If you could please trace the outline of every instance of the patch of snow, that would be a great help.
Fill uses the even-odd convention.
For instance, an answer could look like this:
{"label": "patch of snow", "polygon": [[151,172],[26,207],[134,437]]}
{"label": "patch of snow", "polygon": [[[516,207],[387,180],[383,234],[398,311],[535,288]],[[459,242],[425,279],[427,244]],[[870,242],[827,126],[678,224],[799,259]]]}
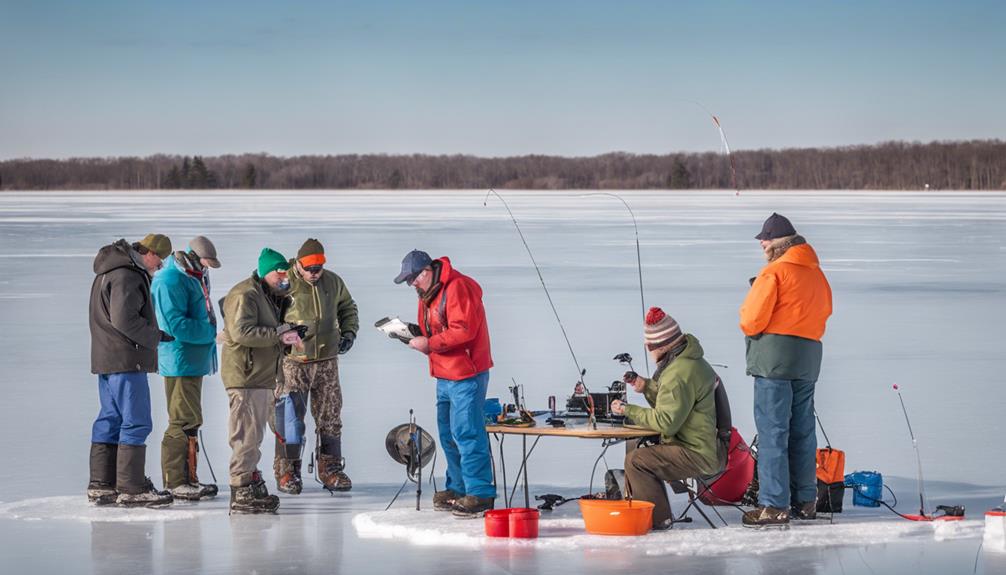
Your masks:
{"label": "patch of snow", "polygon": [[30,521],[71,520],[86,522],[133,522],[170,521],[191,519],[212,514],[226,513],[226,503],[223,508],[210,502],[200,502],[198,509],[195,504],[178,502],[164,509],[134,508],[125,508],[110,506],[99,507],[89,503],[83,495],[76,496],[60,496],[36,498],[0,504],[0,518]]}
{"label": "patch of snow", "polygon": [[936,542],[963,539],[975,539],[981,536],[982,523],[978,521],[919,523],[904,521],[881,520],[850,523],[794,522],[788,530],[751,530],[737,525],[719,529],[687,528],[652,533],[642,537],[619,537],[592,535],[585,533],[582,518],[541,518],[539,525],[539,539],[516,539],[490,538],[484,535],[484,520],[461,520],[448,514],[407,510],[391,510],[384,512],[361,513],[354,516],[352,523],[361,538],[384,539],[401,539],[420,546],[442,546],[472,548],[512,546],[552,550],[567,550],[613,548],[653,556],[671,555],[698,556],[765,554],[787,549],[844,546],[863,546],[896,542],[908,539],[928,538]]}

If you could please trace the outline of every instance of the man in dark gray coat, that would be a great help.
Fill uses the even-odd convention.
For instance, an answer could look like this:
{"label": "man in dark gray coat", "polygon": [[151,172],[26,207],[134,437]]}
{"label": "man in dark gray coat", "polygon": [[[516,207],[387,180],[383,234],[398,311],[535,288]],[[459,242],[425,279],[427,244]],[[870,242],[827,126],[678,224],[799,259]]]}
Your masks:
{"label": "man in dark gray coat", "polygon": [[98,504],[115,504],[123,506],[162,506],[172,503],[171,494],[157,491],[145,474],[145,441],[152,428],[150,398],[147,374],[157,370],[157,347],[160,342],[173,339],[158,328],[150,291],[150,277],[162,266],[162,260],[171,253],[170,239],[160,234],[151,234],[133,245],[121,240],[101,248],[94,261],[95,278],[91,291],[89,313],[91,340],[91,371],[98,376],[100,411],[93,425],[90,459],[90,478],[87,490],[88,499]]}

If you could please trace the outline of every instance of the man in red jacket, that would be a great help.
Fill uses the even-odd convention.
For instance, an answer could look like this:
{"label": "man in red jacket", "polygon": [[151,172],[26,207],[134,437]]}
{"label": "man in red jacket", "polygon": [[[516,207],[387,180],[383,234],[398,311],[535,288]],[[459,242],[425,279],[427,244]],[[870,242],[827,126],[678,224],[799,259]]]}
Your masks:
{"label": "man in red jacket", "polygon": [[409,346],[428,356],[431,375],[437,379],[437,417],[440,442],[447,459],[447,480],[445,490],[434,494],[434,507],[438,510],[449,510],[459,517],[478,517],[493,508],[496,492],[492,480],[492,465],[487,436],[484,425],[484,405],[492,360],[487,322],[482,301],[482,290],[477,282],[454,269],[446,256],[433,261],[425,251],[413,250],[403,258],[401,273],[393,280],[398,284],[405,282],[416,289],[418,296],[418,325],[412,328],[420,333],[409,342]]}

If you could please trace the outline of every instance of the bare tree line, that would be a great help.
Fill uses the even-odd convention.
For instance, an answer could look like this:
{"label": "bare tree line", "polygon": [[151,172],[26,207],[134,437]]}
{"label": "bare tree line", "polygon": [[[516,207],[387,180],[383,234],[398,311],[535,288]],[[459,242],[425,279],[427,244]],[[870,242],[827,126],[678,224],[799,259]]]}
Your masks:
{"label": "bare tree line", "polygon": [[279,157],[263,154],[228,155],[213,157],[158,155],[142,158],[134,157],[53,159],[16,159],[0,161],[0,190],[87,190],[209,188],[240,189],[482,189],[490,187],[508,189],[730,189],[730,159],[735,163],[738,188],[747,189],[1006,190],[1006,142],[999,140],[918,143],[896,142],[848,147],[734,151],[732,158],[716,153],[633,154],[616,152],[590,157],[568,157],[537,155],[496,158],[485,158],[467,155],[342,155]]}

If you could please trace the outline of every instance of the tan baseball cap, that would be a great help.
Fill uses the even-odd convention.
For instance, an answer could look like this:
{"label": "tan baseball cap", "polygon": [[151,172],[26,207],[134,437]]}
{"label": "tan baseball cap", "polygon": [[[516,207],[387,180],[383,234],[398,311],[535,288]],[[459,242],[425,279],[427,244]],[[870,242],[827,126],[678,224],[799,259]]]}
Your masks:
{"label": "tan baseball cap", "polygon": [[212,268],[220,268],[221,264],[217,257],[217,252],[213,243],[207,237],[199,235],[192,239],[189,243],[189,250],[200,258],[206,260],[207,265]]}

